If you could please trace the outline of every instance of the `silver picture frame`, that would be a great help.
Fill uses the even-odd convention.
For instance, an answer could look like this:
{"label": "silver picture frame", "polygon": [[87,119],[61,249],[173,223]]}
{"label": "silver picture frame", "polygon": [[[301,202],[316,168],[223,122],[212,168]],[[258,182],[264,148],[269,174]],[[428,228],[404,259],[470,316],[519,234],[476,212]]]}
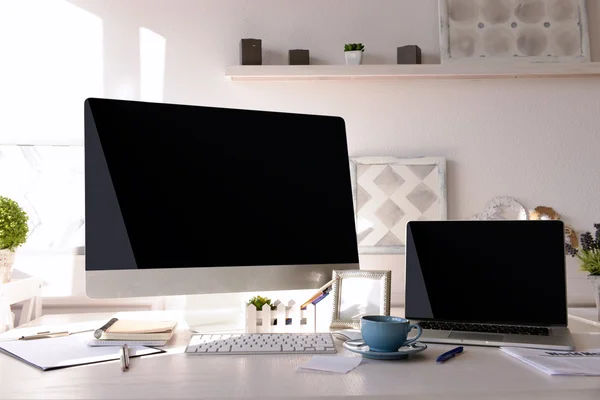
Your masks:
{"label": "silver picture frame", "polygon": [[341,270],[333,270],[334,281],[332,289],[333,303],[333,313],[330,328],[337,329],[360,329],[360,318],[364,315],[390,315],[391,279],[391,271]]}

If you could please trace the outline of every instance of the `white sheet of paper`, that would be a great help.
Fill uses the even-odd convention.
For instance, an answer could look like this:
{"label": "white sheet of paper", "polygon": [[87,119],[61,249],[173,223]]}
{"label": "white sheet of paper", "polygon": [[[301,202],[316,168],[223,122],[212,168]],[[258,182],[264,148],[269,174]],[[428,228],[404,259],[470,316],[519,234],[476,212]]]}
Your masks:
{"label": "white sheet of paper", "polygon": [[[68,336],[46,339],[9,341],[0,343],[0,348],[18,358],[44,370],[69,366],[87,364],[101,361],[118,360],[120,356],[120,347],[88,347],[85,342],[90,340],[91,333],[83,333]],[[161,351],[146,347],[130,347],[130,357],[149,354],[158,353]]]}
{"label": "white sheet of paper", "polygon": [[357,367],[361,362],[363,358],[357,357],[326,356],[314,356],[305,364],[297,368],[304,369],[315,370],[338,373],[345,374]]}

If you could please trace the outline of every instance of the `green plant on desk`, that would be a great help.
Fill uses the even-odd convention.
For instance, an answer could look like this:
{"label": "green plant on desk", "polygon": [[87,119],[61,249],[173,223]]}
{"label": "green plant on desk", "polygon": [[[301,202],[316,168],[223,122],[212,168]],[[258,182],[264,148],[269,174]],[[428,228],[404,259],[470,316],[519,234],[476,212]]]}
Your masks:
{"label": "green plant on desk", "polygon": [[566,245],[568,254],[579,259],[581,262],[580,269],[583,271],[588,272],[590,276],[600,276],[600,224],[597,223],[593,225],[596,230],[594,237],[590,231],[582,233],[580,242],[581,244],[580,248],[577,248],[568,243]]}
{"label": "green plant on desk", "polygon": [[258,310],[262,310],[263,305],[268,304],[271,308],[271,310],[275,310],[276,308],[272,303],[271,299],[270,299],[266,297],[258,296],[254,296],[256,297],[252,297],[248,302],[247,305],[253,304],[256,308]]}
{"label": "green plant on desk", "polygon": [[28,224],[27,226],[28,217],[24,210],[15,201],[0,195],[0,250],[14,251],[18,247],[26,242],[28,231]]}
{"label": "green plant on desk", "polygon": [[598,320],[600,320],[600,224],[596,223],[594,226],[596,231],[594,237],[590,231],[587,231],[581,234],[580,246],[575,247],[569,243],[566,244],[566,249],[568,254],[579,259],[581,263],[580,269],[588,273],[588,278],[592,284],[594,297],[597,310]]}

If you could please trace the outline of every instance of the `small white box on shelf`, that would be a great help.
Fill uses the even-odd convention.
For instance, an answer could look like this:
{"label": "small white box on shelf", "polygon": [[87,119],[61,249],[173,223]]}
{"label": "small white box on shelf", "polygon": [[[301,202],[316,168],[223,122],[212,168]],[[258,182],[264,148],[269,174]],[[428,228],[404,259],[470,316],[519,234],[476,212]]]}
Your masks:
{"label": "small white box on shelf", "polygon": [[274,302],[277,308],[272,310],[270,305],[264,304],[261,310],[257,310],[253,304],[248,305],[245,310],[245,319],[246,333],[312,333],[316,332],[316,310],[315,305],[309,304],[303,309],[301,309],[301,304],[297,304],[291,299],[287,305],[278,300]]}

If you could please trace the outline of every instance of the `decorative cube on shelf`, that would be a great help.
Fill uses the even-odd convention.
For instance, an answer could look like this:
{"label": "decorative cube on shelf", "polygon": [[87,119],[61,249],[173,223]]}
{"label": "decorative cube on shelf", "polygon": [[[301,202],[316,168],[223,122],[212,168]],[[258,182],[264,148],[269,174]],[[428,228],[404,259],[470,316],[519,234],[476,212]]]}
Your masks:
{"label": "decorative cube on shelf", "polygon": [[293,50],[289,50],[289,65],[309,65],[310,61],[309,50],[301,49],[291,49]]}
{"label": "decorative cube on shelf", "polygon": [[421,49],[416,45],[406,45],[408,46],[397,47],[397,64],[421,64]]}
{"label": "decorative cube on shelf", "polygon": [[240,46],[240,65],[262,65],[262,43],[260,39],[245,38],[247,39],[241,39]]}
{"label": "decorative cube on shelf", "polygon": [[300,304],[296,304],[293,300],[289,301],[287,305],[277,300],[273,310],[270,304],[264,304],[261,310],[257,310],[253,303],[247,306],[245,312],[245,328],[246,333],[312,333],[316,332],[316,310],[315,305],[309,304],[302,310]]}

